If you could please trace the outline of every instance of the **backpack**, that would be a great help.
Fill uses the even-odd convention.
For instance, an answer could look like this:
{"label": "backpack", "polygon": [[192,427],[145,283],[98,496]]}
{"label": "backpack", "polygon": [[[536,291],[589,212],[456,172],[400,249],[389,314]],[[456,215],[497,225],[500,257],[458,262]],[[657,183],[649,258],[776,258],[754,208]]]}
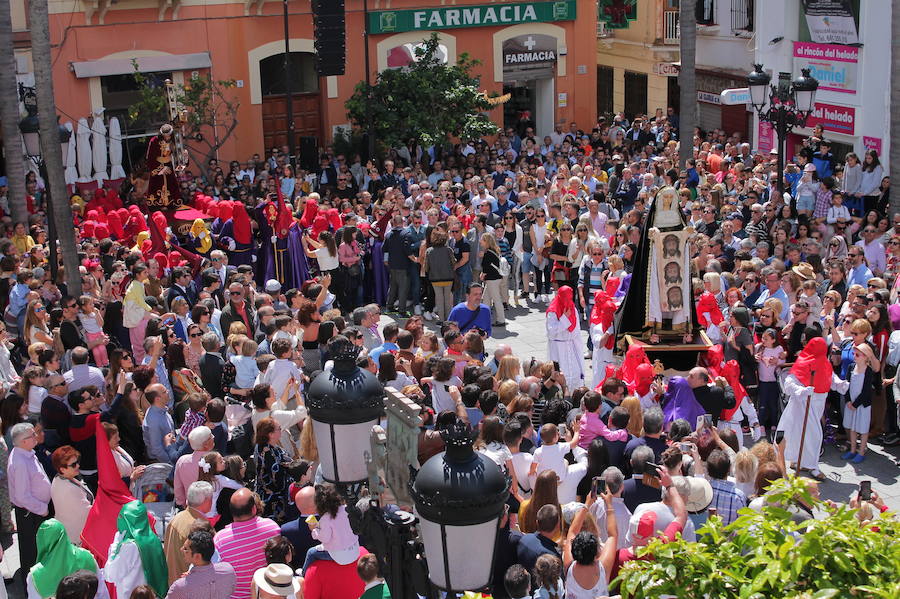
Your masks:
{"label": "backpack", "polygon": [[499,264],[498,269],[499,272],[502,277],[508,277],[511,271],[511,267],[507,259],[501,256],[499,260]]}

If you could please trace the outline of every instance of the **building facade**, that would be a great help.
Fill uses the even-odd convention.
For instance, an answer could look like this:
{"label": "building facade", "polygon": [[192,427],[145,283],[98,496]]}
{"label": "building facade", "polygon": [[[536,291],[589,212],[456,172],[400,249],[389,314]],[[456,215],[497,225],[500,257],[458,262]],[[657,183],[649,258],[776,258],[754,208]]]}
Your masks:
{"label": "building facade", "polygon": [[[800,0],[757,0],[757,37],[755,61],[763,65],[776,82],[780,72],[790,73],[791,78],[798,76],[801,68],[810,68],[812,76],[819,80],[815,113],[808,119],[806,128],[796,129],[787,141],[786,156],[790,159],[801,147],[803,139],[811,134],[816,124],[822,124],[826,138],[833,142],[832,152],[839,158],[851,150],[861,156],[866,149],[875,149],[885,158],[889,152],[890,107],[891,3],[851,1],[849,15],[807,15]],[[769,126],[754,117],[754,128],[759,148],[764,151],[774,146],[775,138]],[[888,161],[883,158],[881,163],[886,167]]]}
{"label": "building facade", "polygon": [[[284,72],[285,32],[282,3],[251,0],[50,0],[51,40],[54,46],[54,79],[57,105],[62,121],[76,121],[102,107],[106,116],[119,116],[127,138],[143,139],[151,124],[131,123],[124,116],[136,98],[133,67],[161,82],[168,78],[179,84],[196,75],[211,74],[215,80],[232,79],[237,83],[232,92],[240,103],[235,131],[220,152],[222,159],[242,159],[286,143],[287,115]],[[596,26],[595,0],[546,0],[507,2],[468,0],[449,2],[405,0],[369,0],[369,68],[373,80],[379,70],[409,64],[417,44],[434,32],[438,32],[442,50],[451,61],[464,52],[481,62],[474,74],[488,94],[510,94],[510,101],[489,114],[501,127],[528,111],[540,134],[549,133],[556,124],[575,122],[588,129],[596,120],[596,59],[593,47],[580,41],[593,40]],[[344,103],[366,74],[363,0],[346,0],[346,68],[343,76],[318,77],[315,70],[315,38],[310,0],[288,0],[288,32],[292,66],[291,81],[295,127],[299,138],[314,138],[318,145],[328,144],[339,128],[349,126]],[[25,0],[12,0],[16,31],[23,32],[18,78],[28,83],[31,69],[28,47]],[[432,100],[423,97],[423,109]]]}

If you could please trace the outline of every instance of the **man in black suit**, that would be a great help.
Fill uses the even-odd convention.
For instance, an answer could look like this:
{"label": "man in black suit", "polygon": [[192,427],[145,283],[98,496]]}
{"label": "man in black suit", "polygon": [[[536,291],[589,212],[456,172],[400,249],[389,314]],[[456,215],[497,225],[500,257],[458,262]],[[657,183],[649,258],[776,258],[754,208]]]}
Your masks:
{"label": "man in black suit", "polygon": [[551,554],[561,558],[561,553],[554,539],[559,535],[561,515],[558,507],[552,504],[548,504],[539,508],[536,515],[538,531],[524,535],[519,541],[517,550],[518,562],[530,572],[534,570],[535,563],[542,554]]}
{"label": "man in black suit", "polygon": [[711,415],[714,425],[718,423],[721,412],[734,407],[736,402],[734,392],[727,384],[723,378],[717,380],[718,384],[711,381],[709,373],[706,368],[696,367],[690,370],[686,379],[691,387],[697,401],[704,409],[706,413]]}
{"label": "man in black suit", "polygon": [[312,515],[318,516],[314,500],[315,488],[310,485],[300,489],[294,498],[294,502],[299,513],[299,517],[286,523],[281,526],[281,533],[293,546],[291,567],[295,569],[302,566],[309,548],[317,545],[318,541],[313,538],[306,518]]}
{"label": "man in black suit", "polygon": [[[602,441],[607,450],[609,458],[609,464],[618,467],[621,471],[626,471],[624,454],[627,446],[633,436],[626,433],[626,439],[622,440],[609,440],[602,437]],[[608,420],[608,427],[613,430],[626,430],[630,419],[630,415],[627,409],[617,405],[610,413]]]}
{"label": "man in black suit", "polygon": [[181,267],[172,268],[172,285],[169,289],[165,298],[167,310],[171,310],[171,305],[173,300],[178,297],[183,297],[188,303],[190,307],[197,303],[198,297],[195,287],[194,282],[191,277],[191,272],[187,268]]}
{"label": "man in black suit", "polygon": [[203,335],[201,339],[201,345],[205,351],[199,360],[199,366],[201,374],[201,379],[204,389],[214,398],[224,398],[224,391],[222,385],[223,373],[225,362],[220,352],[220,341],[216,333],[210,332]]}
{"label": "man in black suit", "polygon": [[643,477],[649,472],[655,472],[654,468],[648,464],[653,461],[654,453],[650,447],[643,445],[634,449],[630,462],[633,475],[623,483],[622,500],[633,514],[640,504],[661,501],[661,490],[644,483]]}
{"label": "man in black suit", "polygon": [[337,183],[337,173],[328,156],[322,156],[320,160],[320,166],[316,169],[316,174],[318,178],[319,187],[327,187],[334,188]]}
{"label": "man in black suit", "polygon": [[222,333],[226,338],[229,334],[230,327],[233,322],[242,322],[247,328],[248,335],[252,336],[255,330],[256,320],[254,311],[252,305],[244,297],[244,281],[236,280],[229,285],[228,294],[228,303],[222,310],[220,318],[220,325]]}

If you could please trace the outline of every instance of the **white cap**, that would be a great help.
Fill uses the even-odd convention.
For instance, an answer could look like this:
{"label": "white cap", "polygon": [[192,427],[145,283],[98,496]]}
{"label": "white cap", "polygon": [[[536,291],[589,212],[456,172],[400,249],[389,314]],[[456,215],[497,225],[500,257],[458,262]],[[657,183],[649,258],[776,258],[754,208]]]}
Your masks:
{"label": "white cap", "polygon": [[274,279],[271,279],[266,282],[265,287],[265,291],[268,293],[279,293],[281,290],[281,286],[280,282]]}

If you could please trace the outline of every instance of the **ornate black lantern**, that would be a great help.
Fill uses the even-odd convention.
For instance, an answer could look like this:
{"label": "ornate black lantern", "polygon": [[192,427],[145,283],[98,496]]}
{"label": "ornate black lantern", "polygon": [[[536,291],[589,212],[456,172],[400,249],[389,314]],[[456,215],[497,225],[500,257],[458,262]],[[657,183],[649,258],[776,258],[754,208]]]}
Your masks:
{"label": "ornate black lantern", "polygon": [[446,451],[429,459],[415,475],[410,485],[431,582],[443,590],[460,592],[480,590],[490,585],[498,527],[508,493],[510,479],[498,465],[488,457],[473,451],[474,435],[467,425],[459,424],[442,434],[446,444]]}
{"label": "ornate black lantern", "polygon": [[366,452],[370,451],[370,434],[373,425],[377,424],[384,411],[384,388],[374,374],[357,366],[356,359],[359,349],[344,337],[338,337],[329,342],[328,349],[334,360],[333,370],[320,373],[312,382],[307,393],[306,404],[311,418],[324,479],[337,484],[351,484],[367,480]]}

